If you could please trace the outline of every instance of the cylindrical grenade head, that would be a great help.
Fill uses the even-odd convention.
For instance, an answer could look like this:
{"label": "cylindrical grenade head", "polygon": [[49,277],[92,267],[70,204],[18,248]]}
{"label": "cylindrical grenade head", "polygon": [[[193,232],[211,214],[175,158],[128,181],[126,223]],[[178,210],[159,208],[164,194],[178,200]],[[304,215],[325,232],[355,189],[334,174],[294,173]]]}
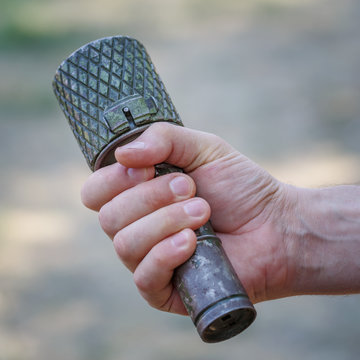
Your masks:
{"label": "cylindrical grenade head", "polygon": [[115,36],[97,40],[89,43],[80,48],[63,61],[56,72],[53,84],[55,94],[85,157],[90,168],[94,170],[114,162],[113,150],[119,145],[129,141],[147,128],[152,123],[162,121],[168,122],[178,125],[182,125],[180,118],[152,62],[143,45],[137,40],[123,36]]}

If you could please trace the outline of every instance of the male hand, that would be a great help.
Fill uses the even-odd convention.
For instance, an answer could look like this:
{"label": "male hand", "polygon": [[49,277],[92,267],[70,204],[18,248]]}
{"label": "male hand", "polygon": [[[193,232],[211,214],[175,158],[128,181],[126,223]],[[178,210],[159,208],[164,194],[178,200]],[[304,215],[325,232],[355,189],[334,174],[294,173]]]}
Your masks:
{"label": "male hand", "polygon": [[[288,263],[288,247],[284,240],[284,230],[279,219],[284,217],[285,186],[272,177],[268,173],[234,149],[220,138],[214,135],[163,123],[153,125],[133,142],[117,149],[115,155],[118,162],[97,171],[91,175],[82,190],[82,201],[89,208],[98,211],[101,226],[113,241],[116,251],[123,262],[134,274],[134,280],[141,294],[152,306],[165,311],[186,314],[185,309],[171,281],[174,269],[188,259],[194,252],[196,245],[196,237],[193,231],[206,223],[210,216],[213,227],[222,241],[225,250],[253,303],[287,295],[287,283],[291,269]],[[174,173],[154,178],[154,165],[164,162],[183,168],[187,174]]]}

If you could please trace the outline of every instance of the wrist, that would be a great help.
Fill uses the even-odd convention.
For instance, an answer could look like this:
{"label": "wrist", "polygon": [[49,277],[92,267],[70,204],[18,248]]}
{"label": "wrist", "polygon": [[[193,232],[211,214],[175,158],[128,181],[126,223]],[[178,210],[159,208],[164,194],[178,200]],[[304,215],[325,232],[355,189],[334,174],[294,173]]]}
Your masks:
{"label": "wrist", "polygon": [[360,271],[360,208],[358,201],[360,193],[358,186],[342,186],[333,188],[315,189],[308,189],[286,186],[286,200],[288,211],[284,234],[284,240],[286,244],[289,268],[288,286],[292,295],[305,294],[335,294],[354,293],[360,291],[360,281],[358,275]]}

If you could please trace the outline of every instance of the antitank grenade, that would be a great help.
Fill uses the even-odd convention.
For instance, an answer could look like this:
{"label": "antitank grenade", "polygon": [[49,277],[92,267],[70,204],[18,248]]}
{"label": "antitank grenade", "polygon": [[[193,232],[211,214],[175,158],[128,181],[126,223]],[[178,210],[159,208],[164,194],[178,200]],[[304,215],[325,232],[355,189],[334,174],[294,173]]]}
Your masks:
{"label": "antitank grenade", "polygon": [[[116,148],[133,140],[155,122],[166,122],[179,126],[184,126],[152,62],[143,45],[135,39],[123,36],[114,36],[93,41],[77,50],[61,63],[56,72],[53,84],[55,94],[91,170],[95,170],[115,162],[114,152]],[[220,342],[236,335],[248,327],[255,320],[256,312],[225,253],[219,240],[209,222],[196,231],[197,241],[196,251],[188,261],[176,269],[173,279],[174,284],[203,341],[208,342]],[[157,176],[183,170],[169,164],[163,163],[155,166]]]}

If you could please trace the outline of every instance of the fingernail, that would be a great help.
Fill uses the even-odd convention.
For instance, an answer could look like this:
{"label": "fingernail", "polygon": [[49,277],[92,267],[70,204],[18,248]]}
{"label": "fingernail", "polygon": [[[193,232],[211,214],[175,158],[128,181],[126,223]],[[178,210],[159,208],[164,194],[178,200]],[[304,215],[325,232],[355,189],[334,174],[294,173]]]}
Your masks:
{"label": "fingernail", "polygon": [[182,248],[187,246],[188,242],[188,238],[186,233],[183,231],[180,232],[172,236],[171,240],[173,245],[178,248]]}
{"label": "fingernail", "polygon": [[170,181],[170,185],[169,183],[170,188],[174,195],[179,196],[184,196],[189,194],[191,190],[191,187],[189,182],[185,177],[181,176],[177,177],[176,177]]}
{"label": "fingernail", "polygon": [[121,148],[126,149],[144,149],[145,147],[145,143],[136,141],[135,141],[133,142],[132,142],[121,147]]}
{"label": "fingernail", "polygon": [[205,209],[204,203],[203,201],[198,199],[194,199],[184,205],[184,211],[190,216],[195,217],[199,217],[203,216]]}
{"label": "fingernail", "polygon": [[128,168],[127,170],[127,174],[131,180],[135,181],[136,182],[141,182],[146,180],[147,178],[147,169],[145,168]]}

